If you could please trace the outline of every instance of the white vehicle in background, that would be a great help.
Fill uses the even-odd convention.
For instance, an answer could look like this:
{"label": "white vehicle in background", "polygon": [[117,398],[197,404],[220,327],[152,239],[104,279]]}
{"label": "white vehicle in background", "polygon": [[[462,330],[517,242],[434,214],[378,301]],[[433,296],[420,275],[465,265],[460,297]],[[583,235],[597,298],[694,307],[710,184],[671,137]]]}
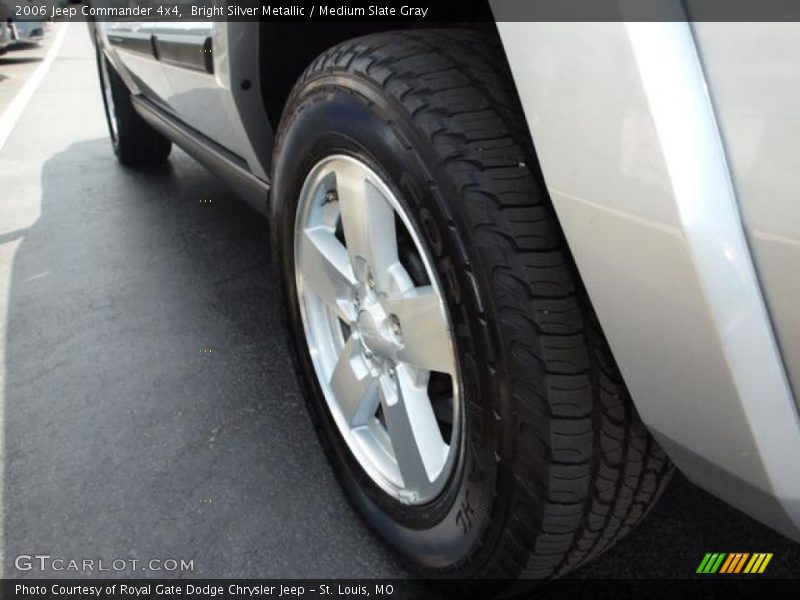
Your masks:
{"label": "white vehicle in background", "polygon": [[219,175],[269,218],[296,364],[321,442],[348,498],[377,534],[423,573],[493,578],[559,576],[606,550],[644,517],[668,481],[673,463],[700,486],[796,540],[800,535],[800,421],[793,389],[800,390],[800,138],[800,25],[787,23],[506,23],[385,31],[398,24],[125,22],[92,24],[112,146],[122,164],[141,167],[166,161],[173,141]]}
{"label": "white vehicle in background", "polygon": [[[0,0],[0,53],[17,48],[22,48],[31,43],[38,43],[44,40],[48,25],[45,17],[33,15],[21,16],[17,14],[18,3],[13,3],[6,0]],[[36,3],[38,7],[46,3]],[[32,7],[35,3],[29,3]],[[20,5],[25,6],[24,2]]]}
{"label": "white vehicle in background", "polygon": [[8,24],[11,34],[12,44],[23,46],[29,44],[39,43],[44,40],[47,29],[47,22],[43,20],[35,21],[17,21],[12,19]]}

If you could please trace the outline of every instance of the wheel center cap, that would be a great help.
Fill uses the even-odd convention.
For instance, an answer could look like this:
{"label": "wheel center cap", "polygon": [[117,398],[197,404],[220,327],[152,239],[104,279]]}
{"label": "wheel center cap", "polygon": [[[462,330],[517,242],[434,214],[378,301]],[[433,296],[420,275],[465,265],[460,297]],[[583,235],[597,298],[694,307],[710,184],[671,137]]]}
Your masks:
{"label": "wheel center cap", "polygon": [[356,321],[356,326],[364,347],[380,361],[390,358],[393,354],[394,347],[394,343],[386,331],[385,324],[387,316],[380,305],[377,302],[359,311]]}

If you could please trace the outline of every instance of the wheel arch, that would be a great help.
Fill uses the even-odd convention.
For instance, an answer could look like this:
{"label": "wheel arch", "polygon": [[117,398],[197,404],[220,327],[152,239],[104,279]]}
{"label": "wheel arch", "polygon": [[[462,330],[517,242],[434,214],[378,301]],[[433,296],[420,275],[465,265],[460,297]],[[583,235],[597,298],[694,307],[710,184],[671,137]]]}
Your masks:
{"label": "wheel arch", "polygon": [[273,132],[277,129],[285,104],[294,85],[304,71],[318,55],[332,46],[360,36],[379,32],[427,28],[448,29],[467,29],[483,31],[498,35],[487,0],[467,0],[459,7],[466,20],[441,22],[391,21],[357,22],[353,21],[341,21],[305,23],[262,21],[259,25],[259,72],[262,97]]}

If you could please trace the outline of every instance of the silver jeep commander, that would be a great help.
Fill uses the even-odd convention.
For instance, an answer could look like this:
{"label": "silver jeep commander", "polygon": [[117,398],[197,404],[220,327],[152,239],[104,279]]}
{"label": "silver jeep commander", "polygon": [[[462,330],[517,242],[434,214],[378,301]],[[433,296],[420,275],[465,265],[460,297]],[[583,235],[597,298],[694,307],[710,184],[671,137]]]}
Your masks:
{"label": "silver jeep commander", "polygon": [[794,391],[800,390],[800,150],[800,26],[795,23],[581,23],[507,22],[421,28],[402,23],[306,22],[126,22],[92,24],[112,145],[122,164],[142,167],[166,161],[174,142],[217,174],[269,219],[297,370],[323,447],[348,498],[377,534],[423,573],[496,578],[560,576],[608,548],[644,517],[667,483],[674,465],[702,487],[796,540],[800,535],[800,421]]}

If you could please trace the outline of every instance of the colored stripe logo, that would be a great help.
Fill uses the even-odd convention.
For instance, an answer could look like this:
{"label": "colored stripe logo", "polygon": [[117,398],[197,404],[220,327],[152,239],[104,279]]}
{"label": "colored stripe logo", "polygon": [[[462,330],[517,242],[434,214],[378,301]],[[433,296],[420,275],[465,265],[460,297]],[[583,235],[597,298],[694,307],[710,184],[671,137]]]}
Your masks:
{"label": "colored stripe logo", "polygon": [[700,564],[697,568],[696,573],[701,574],[762,574],[773,557],[773,553],[706,553]]}

